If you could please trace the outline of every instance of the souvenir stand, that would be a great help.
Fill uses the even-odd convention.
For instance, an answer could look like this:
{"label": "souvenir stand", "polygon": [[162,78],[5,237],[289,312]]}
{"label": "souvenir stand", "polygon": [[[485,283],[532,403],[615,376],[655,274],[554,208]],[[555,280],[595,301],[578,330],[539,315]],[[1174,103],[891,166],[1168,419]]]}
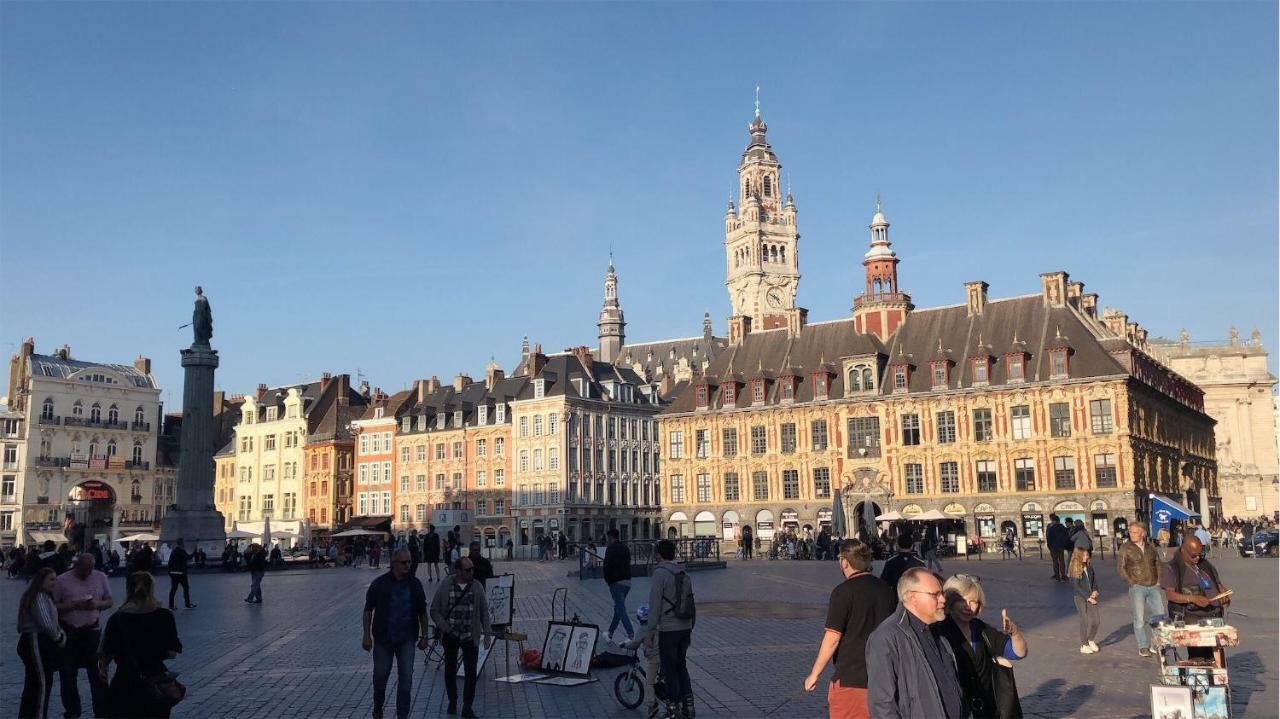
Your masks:
{"label": "souvenir stand", "polygon": [[[1196,623],[1170,622],[1166,621],[1153,625],[1155,645],[1159,650],[1161,684],[1152,687],[1154,705],[1157,699],[1175,695],[1183,688],[1192,710],[1186,719],[1226,719],[1230,712],[1230,690],[1225,648],[1237,646],[1239,642],[1237,630],[1220,619],[1207,619]],[[1183,658],[1189,648],[1211,649],[1211,657]],[[1153,716],[1161,716],[1160,712],[1153,708]]]}

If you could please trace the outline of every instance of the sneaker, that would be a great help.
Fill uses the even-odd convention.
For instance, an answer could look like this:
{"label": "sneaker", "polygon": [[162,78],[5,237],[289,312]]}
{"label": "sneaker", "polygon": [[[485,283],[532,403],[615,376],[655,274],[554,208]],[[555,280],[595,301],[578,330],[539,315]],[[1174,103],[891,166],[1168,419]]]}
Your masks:
{"label": "sneaker", "polygon": [[1139,657],[1148,657],[1152,655],[1147,648],[1139,648],[1138,653]]}
{"label": "sneaker", "polygon": [[1095,641],[1089,640],[1088,644],[1095,654],[1100,651],[1100,648]]}
{"label": "sneaker", "polygon": [[1079,650],[1081,654],[1091,654],[1095,652],[1090,645],[1086,644],[1080,646],[1080,650]]}

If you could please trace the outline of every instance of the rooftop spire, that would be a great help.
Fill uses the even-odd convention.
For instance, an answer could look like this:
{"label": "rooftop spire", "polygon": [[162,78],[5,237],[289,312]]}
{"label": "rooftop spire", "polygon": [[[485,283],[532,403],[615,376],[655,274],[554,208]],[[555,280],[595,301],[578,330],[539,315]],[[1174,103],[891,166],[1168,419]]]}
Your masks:
{"label": "rooftop spire", "polygon": [[755,117],[758,118],[760,117],[760,86],[757,84],[755,88]]}

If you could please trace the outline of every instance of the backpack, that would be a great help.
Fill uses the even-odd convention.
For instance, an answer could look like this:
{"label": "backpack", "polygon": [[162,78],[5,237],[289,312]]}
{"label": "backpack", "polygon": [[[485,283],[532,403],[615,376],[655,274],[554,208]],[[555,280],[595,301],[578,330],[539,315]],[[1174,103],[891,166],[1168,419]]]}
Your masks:
{"label": "backpack", "polygon": [[678,619],[692,621],[696,618],[696,608],[691,580],[684,571],[677,572],[665,567],[660,567],[672,574],[675,579],[675,601],[663,595],[663,602],[670,605],[670,609],[664,610],[664,613],[669,613]]}

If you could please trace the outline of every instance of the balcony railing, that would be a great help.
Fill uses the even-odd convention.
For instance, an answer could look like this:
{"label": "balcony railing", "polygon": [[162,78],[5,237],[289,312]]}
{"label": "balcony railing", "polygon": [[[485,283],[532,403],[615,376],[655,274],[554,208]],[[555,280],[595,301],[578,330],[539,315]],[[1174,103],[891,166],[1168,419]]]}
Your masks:
{"label": "balcony railing", "polygon": [[150,461],[124,461],[121,466],[112,464],[108,458],[100,457],[95,457],[93,461],[85,460],[73,466],[70,457],[40,457],[35,460],[35,467],[54,468],[60,467],[81,470],[109,471],[116,469],[149,470],[150,466]]}
{"label": "balcony railing", "polygon": [[40,457],[35,460],[35,465],[38,467],[68,467],[70,464],[70,457]]}
{"label": "balcony railing", "polygon": [[134,421],[130,426],[132,430],[137,431],[145,432],[149,432],[151,428],[151,423],[147,422],[142,422]]}
{"label": "balcony railing", "polygon": [[62,418],[59,416],[47,416],[41,415],[38,419],[38,424],[43,425],[60,425]]}
{"label": "balcony railing", "polygon": [[97,426],[100,422],[88,418],[82,417],[68,416],[63,418],[63,422],[64,426]]}
{"label": "balcony railing", "polygon": [[129,430],[129,423],[122,421],[118,421],[102,420],[101,426],[108,429]]}
{"label": "balcony railing", "polygon": [[3,461],[3,470],[14,470],[18,469],[19,465],[18,461]]}

